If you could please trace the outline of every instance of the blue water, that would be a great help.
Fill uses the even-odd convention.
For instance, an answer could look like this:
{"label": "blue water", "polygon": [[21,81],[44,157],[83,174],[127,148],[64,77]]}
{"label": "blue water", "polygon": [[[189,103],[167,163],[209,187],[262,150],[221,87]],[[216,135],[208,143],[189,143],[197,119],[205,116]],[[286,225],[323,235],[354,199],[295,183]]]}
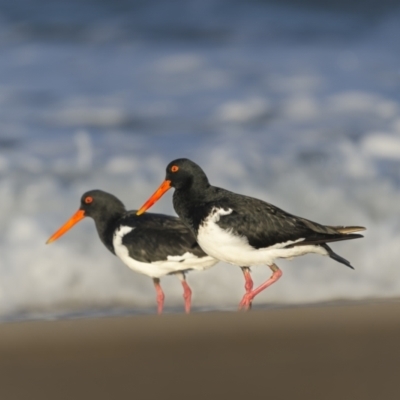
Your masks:
{"label": "blue water", "polygon": [[[128,2],[27,2],[0,2],[0,224],[0,318],[51,318],[55,316],[104,314],[128,310],[139,313],[155,311],[155,296],[151,279],[132,272],[100,244],[92,220],[85,220],[51,246],[43,245],[49,236],[77,210],[82,192],[96,187],[114,193],[131,209],[139,207],[162,181],[167,163],[176,157],[188,157],[202,165],[213,184],[267,200],[294,214],[331,225],[363,225],[368,227],[365,239],[334,244],[333,249],[353,263],[355,272],[327,258],[312,255],[278,263],[285,274],[280,281],[257,298],[257,304],[296,304],[336,300],[399,296],[400,161],[400,13],[387,1],[379,8],[359,12],[345,3],[332,7],[315,6],[312,1],[297,9],[290,2],[166,1],[134,3]],[[193,304],[198,309],[235,309],[243,293],[243,280],[240,270],[224,263],[208,271],[188,275],[194,293]],[[183,309],[180,283],[174,276],[163,279],[167,311]],[[170,193],[152,211],[173,214]],[[253,268],[256,284],[264,280],[271,274],[267,267]]]}

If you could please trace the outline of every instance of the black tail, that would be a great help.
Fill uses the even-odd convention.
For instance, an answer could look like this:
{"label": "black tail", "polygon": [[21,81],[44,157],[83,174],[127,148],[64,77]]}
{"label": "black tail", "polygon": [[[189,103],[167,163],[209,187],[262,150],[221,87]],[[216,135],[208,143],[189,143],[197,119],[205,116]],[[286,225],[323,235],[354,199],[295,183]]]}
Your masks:
{"label": "black tail", "polygon": [[309,245],[311,244],[320,245],[324,244],[328,242],[333,242],[353,239],[362,238],[364,235],[356,234],[339,234],[341,233],[333,234],[327,234],[315,233],[314,235],[310,236],[306,239],[298,242],[293,243],[289,245],[285,246],[285,248],[289,248],[299,246]]}
{"label": "black tail", "polygon": [[321,243],[320,246],[324,248],[328,253],[329,257],[330,257],[338,262],[343,264],[354,270],[354,268],[350,263],[350,262],[337,254],[333,252],[333,250],[325,243]]}

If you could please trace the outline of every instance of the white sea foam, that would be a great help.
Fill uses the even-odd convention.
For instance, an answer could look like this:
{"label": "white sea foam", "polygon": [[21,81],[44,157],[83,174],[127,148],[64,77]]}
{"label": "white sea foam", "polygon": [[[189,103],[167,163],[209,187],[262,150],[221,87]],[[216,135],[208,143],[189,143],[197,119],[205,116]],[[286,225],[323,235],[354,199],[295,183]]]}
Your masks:
{"label": "white sea foam", "polygon": [[[38,38],[21,43],[15,27],[3,25],[11,41],[0,60],[0,224],[0,318],[45,317],[74,312],[86,315],[93,311],[122,307],[141,312],[155,311],[155,294],[151,279],[132,272],[104,248],[98,238],[92,219],[84,220],[56,242],[46,246],[44,241],[77,210],[82,192],[96,188],[115,193],[131,210],[139,207],[163,180],[167,163],[176,157],[189,157],[202,165],[214,185],[264,199],[290,212],[329,225],[366,225],[365,239],[332,244],[332,249],[355,265],[355,272],[326,257],[311,255],[279,263],[285,276],[255,300],[259,303],[300,303],[342,299],[400,296],[399,269],[396,260],[400,259],[400,138],[399,57],[397,43],[386,38],[398,37],[400,27],[388,18],[360,35],[352,18],[270,7],[268,13],[247,14],[238,4],[231,9],[232,17],[221,22],[225,30],[200,27],[215,33],[217,41],[211,45],[207,36],[185,45],[186,35],[176,39],[176,24],[183,29],[174,14],[163,20],[168,50],[144,29],[139,39],[112,27],[100,36],[97,24],[69,42],[52,45]],[[245,289],[240,268],[222,264],[207,271],[188,274],[195,307],[235,309]],[[181,284],[172,276],[161,280],[166,296],[166,309],[183,309]],[[170,191],[151,211],[174,214]],[[252,271],[256,284],[270,276],[269,268],[257,267]],[[331,41],[330,30],[347,28],[352,41],[340,37]],[[314,39],[301,39],[302,25],[315,31]],[[198,19],[193,17],[193,35],[200,32]],[[156,22],[147,16],[149,27]],[[273,21],[283,21],[279,28]]]}

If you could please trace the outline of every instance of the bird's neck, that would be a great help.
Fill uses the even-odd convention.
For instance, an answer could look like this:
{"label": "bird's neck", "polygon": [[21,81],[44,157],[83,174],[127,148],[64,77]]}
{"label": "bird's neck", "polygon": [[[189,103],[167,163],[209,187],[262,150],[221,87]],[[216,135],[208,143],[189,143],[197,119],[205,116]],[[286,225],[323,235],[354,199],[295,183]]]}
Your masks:
{"label": "bird's neck", "polygon": [[206,195],[209,191],[210,185],[208,185],[186,188],[175,190],[173,197],[173,203],[175,211],[188,228],[190,229],[196,234],[201,221],[205,216],[201,213],[207,208],[205,207],[206,201]]}
{"label": "bird's neck", "polygon": [[195,184],[178,189],[175,190],[175,194],[184,202],[190,204],[196,205],[204,203],[210,188],[210,185],[207,180],[205,181],[195,182]]}
{"label": "bird's neck", "polygon": [[96,228],[100,239],[110,252],[115,253],[113,243],[113,236],[119,220],[120,220],[124,212],[120,211],[114,211],[114,212],[103,215],[95,219]]}

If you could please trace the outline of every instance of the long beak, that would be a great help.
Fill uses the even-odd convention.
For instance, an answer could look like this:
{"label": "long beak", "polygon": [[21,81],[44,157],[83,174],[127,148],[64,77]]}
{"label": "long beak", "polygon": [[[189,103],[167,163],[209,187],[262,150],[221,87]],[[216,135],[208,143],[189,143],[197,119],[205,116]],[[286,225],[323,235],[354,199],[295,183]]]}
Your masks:
{"label": "long beak", "polygon": [[80,209],[66,222],[66,223],[49,238],[46,243],[47,244],[51,243],[56,240],[60,237],[70,229],[77,223],[85,217],[85,211]]}
{"label": "long beak", "polygon": [[165,180],[156,191],[144,204],[137,212],[136,215],[141,215],[158,201],[171,187],[171,181],[169,180]]}

